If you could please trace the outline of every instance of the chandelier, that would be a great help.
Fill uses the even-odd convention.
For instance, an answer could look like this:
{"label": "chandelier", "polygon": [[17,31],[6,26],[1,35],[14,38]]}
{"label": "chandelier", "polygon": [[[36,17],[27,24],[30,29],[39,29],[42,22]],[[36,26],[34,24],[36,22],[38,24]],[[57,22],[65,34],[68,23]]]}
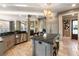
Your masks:
{"label": "chandelier", "polygon": [[44,7],[44,16],[48,18],[52,18],[52,8],[51,4],[46,4]]}

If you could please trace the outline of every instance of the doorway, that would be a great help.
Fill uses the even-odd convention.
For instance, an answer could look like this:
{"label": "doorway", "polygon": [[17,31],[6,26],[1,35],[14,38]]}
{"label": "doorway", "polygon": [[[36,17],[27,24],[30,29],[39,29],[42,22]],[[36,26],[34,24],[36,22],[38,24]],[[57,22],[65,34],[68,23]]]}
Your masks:
{"label": "doorway", "polygon": [[78,40],[78,20],[77,19],[73,19],[71,22],[71,38],[77,40]]}

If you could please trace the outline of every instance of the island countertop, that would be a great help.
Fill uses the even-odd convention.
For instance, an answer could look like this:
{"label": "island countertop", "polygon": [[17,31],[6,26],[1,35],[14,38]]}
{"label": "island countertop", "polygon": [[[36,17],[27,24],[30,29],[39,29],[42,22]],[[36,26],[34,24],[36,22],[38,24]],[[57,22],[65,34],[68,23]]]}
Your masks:
{"label": "island countertop", "polygon": [[54,42],[56,37],[57,37],[58,34],[47,34],[47,37],[45,38],[42,36],[35,36],[31,38],[34,40],[42,41],[46,43],[53,44],[53,42]]}

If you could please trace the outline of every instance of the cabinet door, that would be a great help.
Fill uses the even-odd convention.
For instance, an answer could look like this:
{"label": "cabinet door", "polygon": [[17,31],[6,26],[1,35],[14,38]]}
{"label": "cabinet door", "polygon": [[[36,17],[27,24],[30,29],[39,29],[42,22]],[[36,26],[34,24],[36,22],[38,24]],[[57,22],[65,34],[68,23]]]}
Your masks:
{"label": "cabinet door", "polygon": [[24,40],[24,34],[22,32],[20,42],[23,42]]}
{"label": "cabinet door", "polygon": [[3,53],[5,52],[5,47],[4,42],[1,42],[0,45],[0,56],[4,54]]}
{"label": "cabinet door", "polygon": [[27,39],[27,34],[24,34],[24,41],[27,41],[28,37]]}
{"label": "cabinet door", "polygon": [[45,46],[43,42],[36,41],[35,44],[35,53],[36,51],[35,55],[38,56],[45,56]]}
{"label": "cabinet door", "polygon": [[5,50],[9,49],[8,48],[9,42],[8,44],[9,39],[6,37],[2,38],[4,39]]}
{"label": "cabinet door", "polygon": [[15,37],[16,36],[13,35],[9,36],[8,40],[9,38],[9,48],[13,46],[14,46],[15,42]]}
{"label": "cabinet door", "polygon": [[21,35],[20,34],[16,34],[16,44],[20,43],[21,37]]}

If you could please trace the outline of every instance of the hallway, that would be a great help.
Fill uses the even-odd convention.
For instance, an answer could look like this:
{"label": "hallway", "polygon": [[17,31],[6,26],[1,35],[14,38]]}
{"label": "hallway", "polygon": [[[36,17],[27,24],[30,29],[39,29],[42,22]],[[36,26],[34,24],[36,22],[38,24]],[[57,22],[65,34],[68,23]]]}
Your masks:
{"label": "hallway", "polygon": [[[78,47],[78,42],[76,40],[72,40],[65,38],[61,41],[60,42],[60,46],[58,54],[58,56],[75,56],[79,55],[78,52],[77,45]],[[30,42],[26,42],[15,46],[9,50],[4,54],[7,56],[32,56],[32,43],[31,42],[33,41],[28,41]]]}

